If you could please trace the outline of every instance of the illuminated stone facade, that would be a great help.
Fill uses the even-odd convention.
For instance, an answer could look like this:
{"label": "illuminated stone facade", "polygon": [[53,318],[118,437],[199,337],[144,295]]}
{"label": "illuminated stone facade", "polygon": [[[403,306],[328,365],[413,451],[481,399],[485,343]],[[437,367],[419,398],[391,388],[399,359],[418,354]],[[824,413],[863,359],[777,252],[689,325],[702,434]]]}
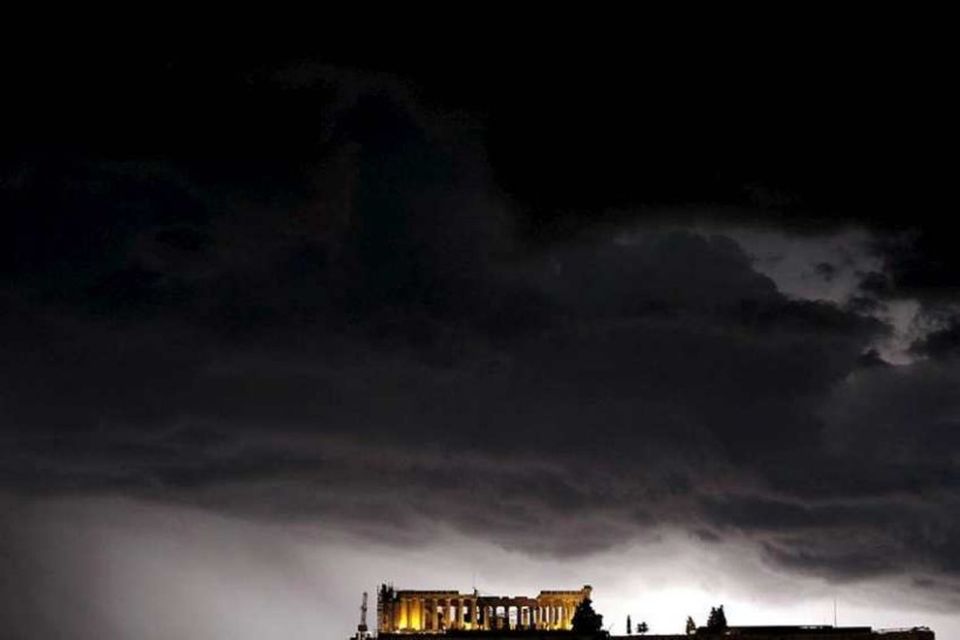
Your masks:
{"label": "illuminated stone facade", "polygon": [[378,630],[381,634],[400,633],[433,634],[455,631],[530,630],[572,630],[572,619],[577,605],[591,594],[591,586],[571,591],[542,591],[535,597],[507,597],[460,593],[456,591],[396,590],[391,586],[381,584],[377,601]]}

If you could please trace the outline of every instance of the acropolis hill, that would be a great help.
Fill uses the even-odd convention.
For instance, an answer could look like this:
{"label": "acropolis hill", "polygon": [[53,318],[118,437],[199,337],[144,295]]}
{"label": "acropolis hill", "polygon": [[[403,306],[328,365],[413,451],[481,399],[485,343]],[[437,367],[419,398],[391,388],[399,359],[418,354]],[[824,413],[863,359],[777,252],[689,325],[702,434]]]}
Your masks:
{"label": "acropolis hill", "polygon": [[[522,639],[531,640],[626,640],[681,640],[723,638],[750,640],[935,640],[934,632],[924,627],[890,630],[875,630],[870,627],[798,626],[725,626],[721,629],[702,627],[689,630],[687,634],[661,635],[644,634],[613,636],[602,630],[596,631],[577,629],[574,620],[578,605],[591,597],[592,587],[588,585],[576,590],[542,590],[535,596],[499,596],[464,593],[454,590],[397,590],[392,585],[380,585],[377,596],[376,637],[382,640],[436,640],[438,636],[451,639],[474,640]],[[353,640],[367,640],[373,636],[366,626],[366,593],[359,627]]]}

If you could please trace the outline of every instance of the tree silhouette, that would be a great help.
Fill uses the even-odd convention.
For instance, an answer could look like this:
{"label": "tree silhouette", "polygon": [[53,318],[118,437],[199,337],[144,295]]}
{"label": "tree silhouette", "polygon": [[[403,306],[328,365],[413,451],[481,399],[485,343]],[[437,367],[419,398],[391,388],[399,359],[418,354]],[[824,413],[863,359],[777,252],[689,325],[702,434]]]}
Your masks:
{"label": "tree silhouette", "polygon": [[696,624],[692,617],[693,616],[688,616],[686,624],[686,634],[691,635],[695,634],[697,629]]}
{"label": "tree silhouette", "polygon": [[728,626],[723,607],[721,604],[718,608],[712,608],[706,625],[708,630],[712,632],[721,632],[727,629]]}
{"label": "tree silhouette", "polygon": [[637,625],[636,629],[637,633],[642,635],[648,632],[649,628],[646,622],[641,622]]}
{"label": "tree silhouette", "polygon": [[628,614],[626,621],[626,631],[627,635],[632,635],[632,627],[631,616]]}
{"label": "tree silhouette", "polygon": [[577,606],[572,621],[573,631],[583,633],[594,633],[599,632],[602,628],[602,615],[595,612],[592,606],[592,601],[588,598],[584,598]]}

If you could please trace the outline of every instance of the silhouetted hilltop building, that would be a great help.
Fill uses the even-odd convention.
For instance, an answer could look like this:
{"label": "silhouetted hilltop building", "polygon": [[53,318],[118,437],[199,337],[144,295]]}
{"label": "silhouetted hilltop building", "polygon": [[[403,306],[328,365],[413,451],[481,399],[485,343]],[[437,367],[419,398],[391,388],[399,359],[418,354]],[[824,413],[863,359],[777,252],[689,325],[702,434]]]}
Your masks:
{"label": "silhouetted hilltop building", "polygon": [[643,635],[609,636],[608,640],[730,640],[738,639],[747,640],[935,640],[934,632],[924,627],[918,627],[907,629],[875,630],[871,627],[841,627],[813,625],[781,626],[731,626],[722,631],[712,631],[705,627],[699,627],[694,634],[688,635],[681,634],[665,635],[647,634]]}
{"label": "silhouetted hilltop building", "polygon": [[[826,625],[800,625],[796,626],[730,626],[721,635],[701,627],[693,637],[708,640],[714,638],[740,638],[754,640],[865,640],[869,639],[886,640],[934,640],[934,632],[922,627],[907,629],[875,630],[870,627],[837,627]],[[658,636],[644,636],[647,640]],[[691,636],[670,636],[675,637],[691,638]]]}

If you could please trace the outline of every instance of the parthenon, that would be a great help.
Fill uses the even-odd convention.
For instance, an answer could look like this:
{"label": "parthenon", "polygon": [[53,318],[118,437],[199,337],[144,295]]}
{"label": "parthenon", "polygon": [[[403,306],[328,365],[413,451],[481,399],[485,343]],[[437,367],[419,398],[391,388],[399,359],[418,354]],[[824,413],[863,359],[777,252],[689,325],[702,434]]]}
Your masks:
{"label": "parthenon", "polygon": [[481,595],[475,590],[472,594],[463,594],[454,590],[395,590],[391,585],[380,585],[377,605],[378,627],[379,633],[442,633],[454,631],[522,630],[570,630],[575,609],[584,598],[589,598],[592,590],[588,584],[579,590],[559,591],[542,591],[535,597],[518,596],[512,597]]}

